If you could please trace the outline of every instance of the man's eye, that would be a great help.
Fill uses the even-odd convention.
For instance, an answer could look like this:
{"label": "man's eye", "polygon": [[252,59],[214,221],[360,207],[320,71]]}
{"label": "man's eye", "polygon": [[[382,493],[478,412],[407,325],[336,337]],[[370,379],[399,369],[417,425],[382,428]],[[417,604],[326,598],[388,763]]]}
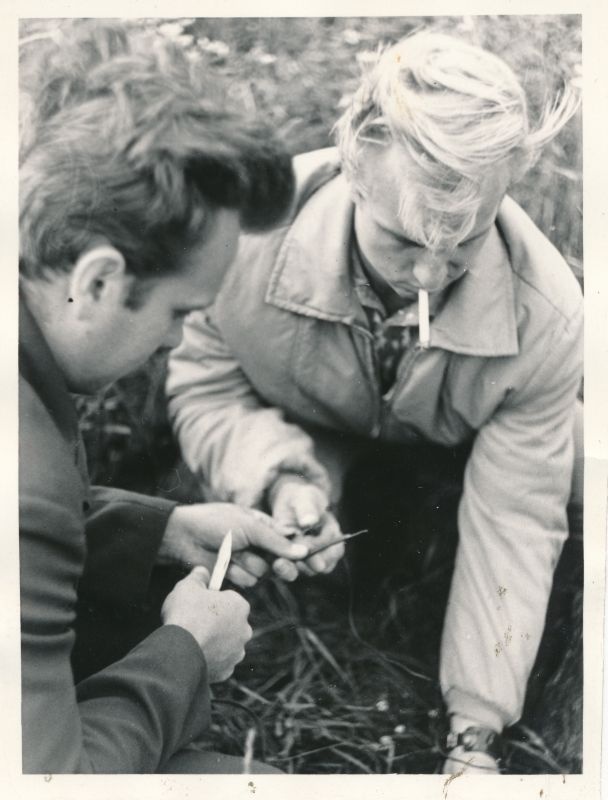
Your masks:
{"label": "man's eye", "polygon": [[400,246],[422,248],[423,245],[409,238],[398,231],[384,225],[379,220],[374,220],[376,228],[386,237],[387,237],[394,242],[398,242]]}
{"label": "man's eye", "polygon": [[178,320],[182,320],[190,313],[190,309],[177,309],[173,311],[173,319]]}
{"label": "man's eye", "polygon": [[420,248],[424,246],[402,234],[392,230],[384,229],[386,233],[390,235],[392,239],[398,242],[402,246],[403,246]]}
{"label": "man's eye", "polygon": [[424,246],[404,236],[396,236],[400,243],[406,246],[420,248]]}

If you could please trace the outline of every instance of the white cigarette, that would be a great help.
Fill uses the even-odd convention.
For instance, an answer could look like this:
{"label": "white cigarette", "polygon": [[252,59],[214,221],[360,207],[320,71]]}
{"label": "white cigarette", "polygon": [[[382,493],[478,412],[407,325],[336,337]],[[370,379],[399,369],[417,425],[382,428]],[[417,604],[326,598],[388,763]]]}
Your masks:
{"label": "white cigarette", "polygon": [[430,343],[429,303],[428,292],[421,288],[418,293],[418,305],[419,327],[419,333],[420,345],[424,348],[428,348]]}

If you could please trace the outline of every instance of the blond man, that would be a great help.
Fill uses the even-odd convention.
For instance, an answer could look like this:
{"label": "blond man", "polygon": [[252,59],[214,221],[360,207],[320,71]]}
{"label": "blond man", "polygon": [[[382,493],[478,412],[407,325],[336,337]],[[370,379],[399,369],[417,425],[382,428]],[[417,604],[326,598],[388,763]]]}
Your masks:
{"label": "blond man", "polygon": [[[493,54],[451,37],[421,31],[379,55],[337,126],[338,149],[303,155],[294,160],[299,189],[286,226],[263,236],[246,236],[212,311],[189,318],[183,343],[172,356],[168,386],[171,412],[187,463],[218,498],[268,508],[276,519],[306,528],[317,525],[321,543],[340,538],[340,525],[330,509],[341,494],[345,450],[353,451],[352,442],[409,446],[413,442],[471,446],[458,513],[459,544],[441,646],[440,680],[451,723],[447,769],[497,770],[499,733],[521,717],[527,682],[540,642],[555,565],[567,533],[566,508],[571,485],[576,398],[581,376],[582,302],[580,290],[566,263],[506,192],[571,116],[577,103],[568,94],[532,126],[525,94],[512,70]],[[306,570],[329,572],[344,553],[340,543],[307,561]],[[284,561],[283,572],[293,579],[297,566]]]}

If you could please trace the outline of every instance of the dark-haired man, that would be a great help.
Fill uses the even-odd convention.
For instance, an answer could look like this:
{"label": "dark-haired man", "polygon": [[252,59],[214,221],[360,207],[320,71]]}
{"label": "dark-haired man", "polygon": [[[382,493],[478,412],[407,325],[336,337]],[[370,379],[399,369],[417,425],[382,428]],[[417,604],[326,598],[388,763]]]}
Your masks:
{"label": "dark-haired man", "polygon": [[[241,772],[240,760],[187,748],[209,724],[209,683],[226,679],[243,656],[250,635],[247,603],[237,592],[208,590],[208,573],[225,532],[232,528],[237,556],[228,573],[236,583],[251,584],[267,566],[249,548],[254,546],[280,557],[278,564],[306,555],[306,547],[291,543],[268,516],[229,504],[183,506],[124,492],[90,489],[71,393],[93,393],[143,363],[156,349],[178,345],[184,316],[211,303],[233,256],[240,227],[261,230],[277,221],[292,193],[291,165],[268,132],[209,101],[191,65],[179,50],[109,24],[92,22],[69,25],[38,44],[31,70],[24,68],[25,116],[20,188],[20,563],[21,574],[23,771],[29,773],[98,772]],[[150,573],[156,562],[195,567],[165,598],[159,627],[116,662],[75,684],[70,659],[74,647],[77,597],[83,592],[129,606],[145,599]]]}

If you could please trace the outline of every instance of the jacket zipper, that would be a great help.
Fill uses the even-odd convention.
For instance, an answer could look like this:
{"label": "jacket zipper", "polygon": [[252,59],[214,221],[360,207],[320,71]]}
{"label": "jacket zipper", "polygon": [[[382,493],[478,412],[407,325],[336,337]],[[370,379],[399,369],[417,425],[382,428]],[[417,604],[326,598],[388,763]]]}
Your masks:
{"label": "jacket zipper", "polygon": [[387,394],[381,398],[381,407],[379,428],[381,428],[381,421],[384,416],[386,411],[391,407],[393,400],[398,391],[404,386],[411,375],[415,362],[423,348],[420,342],[419,337],[415,342],[406,352],[401,362],[393,385]]}
{"label": "jacket zipper", "polygon": [[390,407],[397,390],[402,387],[410,376],[415,362],[420,352],[424,349],[420,343],[419,336],[414,343],[407,350],[400,363],[394,384],[385,396],[380,395],[379,390],[380,385],[377,362],[373,345],[373,334],[367,329],[357,325],[352,327],[363,335],[365,340],[365,354],[370,376],[373,376],[374,381],[372,388],[376,391],[372,392],[374,400],[374,417],[372,427],[369,434],[371,438],[378,438],[382,428],[382,424],[385,413]]}
{"label": "jacket zipper", "polygon": [[373,336],[370,330],[357,325],[352,328],[362,335],[364,340],[364,351],[368,369],[368,383],[371,387],[374,406],[373,415],[373,421],[369,436],[373,438],[377,438],[381,429],[382,403],[382,399],[378,391],[379,384],[377,363],[373,346]]}

